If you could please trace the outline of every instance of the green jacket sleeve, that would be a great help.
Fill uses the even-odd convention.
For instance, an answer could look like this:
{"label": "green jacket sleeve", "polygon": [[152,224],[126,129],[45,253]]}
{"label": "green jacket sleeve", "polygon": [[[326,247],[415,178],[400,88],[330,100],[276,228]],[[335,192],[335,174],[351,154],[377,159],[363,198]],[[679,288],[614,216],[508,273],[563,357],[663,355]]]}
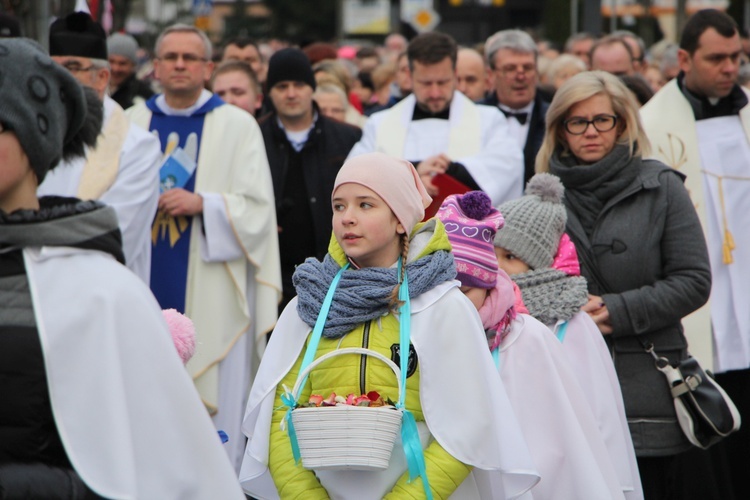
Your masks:
{"label": "green jacket sleeve", "polygon": [[[287,411],[281,400],[285,385],[291,389],[296,381],[300,368],[303,354],[299,356],[295,364],[276,388],[269,446],[269,469],[281,499],[303,499],[307,500],[328,499],[327,493],[313,472],[295,463],[287,430],[280,430],[280,424]],[[309,382],[301,392],[300,400],[305,401],[310,397]]]}
{"label": "green jacket sleeve", "polygon": [[[446,452],[437,441],[432,441],[424,451],[425,464],[430,487],[435,500],[448,498],[468,476],[472,470],[471,466],[464,464]],[[423,484],[421,478],[416,479],[408,484],[409,475],[407,470],[402,476],[385,499],[393,500],[398,499],[426,499]]]}

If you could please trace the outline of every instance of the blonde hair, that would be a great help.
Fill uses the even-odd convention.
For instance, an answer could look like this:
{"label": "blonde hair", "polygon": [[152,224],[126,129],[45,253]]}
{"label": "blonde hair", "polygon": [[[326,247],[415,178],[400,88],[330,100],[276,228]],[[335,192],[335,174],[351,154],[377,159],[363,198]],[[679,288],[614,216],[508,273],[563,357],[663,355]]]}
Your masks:
{"label": "blonde hair", "polygon": [[405,233],[401,235],[401,253],[400,257],[401,261],[401,272],[397,277],[398,281],[397,285],[392,290],[390,295],[389,306],[392,310],[396,310],[403,304],[399,297],[400,290],[406,273],[406,268],[409,249],[409,233]]}
{"label": "blonde hair", "polygon": [[545,75],[548,83],[552,83],[559,72],[572,68],[581,72],[586,71],[586,64],[579,57],[569,54],[562,54],[551,61],[546,70]]}
{"label": "blonde hair", "polygon": [[555,152],[561,149],[563,154],[570,154],[568,146],[565,140],[563,124],[570,109],[575,105],[597,95],[603,95],[609,98],[613,109],[618,118],[618,144],[628,144],[631,156],[648,156],[650,152],[650,143],[644,132],[639,116],[639,106],[632,94],[618,78],[604,71],[588,71],[577,74],[566,81],[557,91],[547,112],[545,137],[536,159],[536,173],[549,172],[549,160]]}

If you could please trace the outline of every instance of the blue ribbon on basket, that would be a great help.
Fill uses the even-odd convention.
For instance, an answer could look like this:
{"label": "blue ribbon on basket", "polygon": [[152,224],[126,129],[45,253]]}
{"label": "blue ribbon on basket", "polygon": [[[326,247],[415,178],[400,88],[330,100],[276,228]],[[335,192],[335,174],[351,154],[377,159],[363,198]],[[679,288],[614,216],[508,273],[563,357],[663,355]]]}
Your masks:
{"label": "blue ribbon on basket", "polygon": [[292,411],[296,406],[295,396],[290,393],[285,393],[281,395],[281,400],[288,409],[283,420],[286,422],[287,431],[290,439],[295,464],[299,463],[301,457],[297,438],[292,419]]}

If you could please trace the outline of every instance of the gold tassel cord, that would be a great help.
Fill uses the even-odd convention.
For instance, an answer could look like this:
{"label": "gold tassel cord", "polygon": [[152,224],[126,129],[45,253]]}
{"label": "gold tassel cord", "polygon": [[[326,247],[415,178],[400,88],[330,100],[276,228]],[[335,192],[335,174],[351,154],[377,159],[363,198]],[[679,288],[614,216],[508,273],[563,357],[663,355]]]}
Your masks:
{"label": "gold tassel cord", "polygon": [[724,194],[723,183],[723,179],[736,180],[750,180],[750,177],[730,176],[723,176],[704,170],[703,172],[716,178],[720,205],[723,230],[722,253],[724,264],[728,265],[734,262],[732,254],[736,247],[733,236],[728,225],[727,213]]}

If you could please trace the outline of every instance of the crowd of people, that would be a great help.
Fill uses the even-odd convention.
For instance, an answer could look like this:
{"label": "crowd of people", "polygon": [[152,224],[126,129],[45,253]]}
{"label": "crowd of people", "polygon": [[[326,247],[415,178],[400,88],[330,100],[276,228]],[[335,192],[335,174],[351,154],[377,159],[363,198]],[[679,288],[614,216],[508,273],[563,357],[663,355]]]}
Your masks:
{"label": "crowd of people", "polygon": [[[750,415],[750,324],[744,243],[750,167],[749,47],[732,18],[717,10],[701,10],[690,17],[677,43],[660,42],[648,48],[635,33],[573,34],[561,51],[519,29],[501,30],[477,45],[460,47],[449,34],[388,35],[381,46],[313,42],[302,47],[235,37],[217,51],[208,36],[196,27],[178,23],[163,29],[149,53],[130,34],[108,34],[88,13],[75,12],[50,24],[48,49],[22,36],[8,17],[0,21],[0,360],[0,499],[246,498],[715,499],[749,499],[750,430],[743,428],[706,451],[691,445],[678,421],[669,387],[645,344],[675,365],[692,354],[710,366],[745,418]],[[292,415],[299,407],[352,404],[391,404],[402,414],[402,428],[385,469],[359,471],[334,452],[331,467],[306,469]],[[161,310],[183,312],[195,325],[195,353],[182,363]],[[327,362],[308,374],[310,365],[324,356]],[[372,356],[391,359],[394,372]]]}

